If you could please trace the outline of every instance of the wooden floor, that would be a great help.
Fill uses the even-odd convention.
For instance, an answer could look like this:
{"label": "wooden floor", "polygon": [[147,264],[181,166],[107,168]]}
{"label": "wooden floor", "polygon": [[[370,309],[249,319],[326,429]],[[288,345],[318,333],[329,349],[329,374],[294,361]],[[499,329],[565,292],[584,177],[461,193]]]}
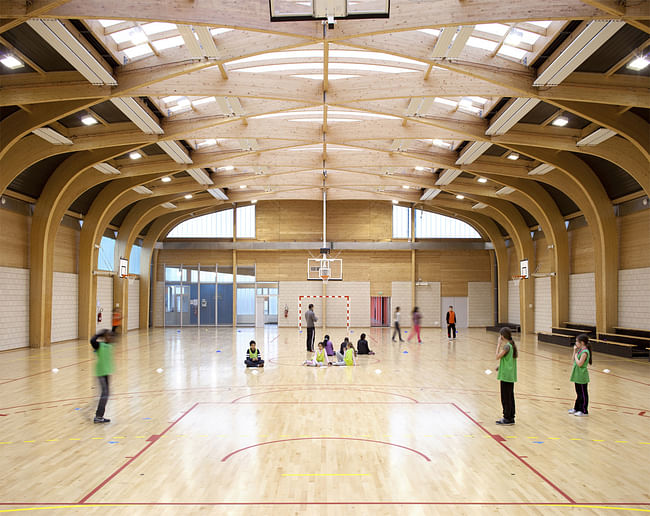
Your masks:
{"label": "wooden floor", "polygon": [[[388,328],[368,331],[376,356],[358,358],[359,367],[304,368],[304,333],[270,326],[264,329],[164,329],[130,333],[116,345],[116,367],[106,417],[113,419],[109,425],[93,425],[97,388],[92,372],[94,358],[87,342],[64,342],[43,350],[19,350],[0,353],[0,512],[39,510],[43,514],[180,515],[203,513],[244,515],[489,514],[609,514],[650,510],[650,368],[648,362],[596,354],[591,371],[589,418],[569,416],[575,393],[569,380],[571,349],[537,342],[532,335],[520,343],[519,380],[516,386],[517,425],[503,428],[493,423],[501,414],[496,374],[484,374],[495,369],[495,335],[480,329],[462,330],[453,343],[437,329],[423,330],[423,343],[392,344]],[[251,337],[259,342],[268,366],[262,370],[244,369],[245,350]],[[330,330],[337,349],[345,330]]]}

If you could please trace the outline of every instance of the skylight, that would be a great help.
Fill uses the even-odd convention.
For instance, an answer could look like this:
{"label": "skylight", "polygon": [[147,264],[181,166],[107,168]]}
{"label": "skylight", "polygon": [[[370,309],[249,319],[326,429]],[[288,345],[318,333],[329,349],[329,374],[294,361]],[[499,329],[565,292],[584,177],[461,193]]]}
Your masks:
{"label": "skylight", "polygon": [[[238,69],[237,72],[254,73],[262,73],[277,72],[297,70],[307,70],[322,69],[324,63],[320,62],[314,63],[290,63],[271,65],[264,65]],[[363,71],[370,71],[386,73],[403,73],[414,72],[417,70],[389,66],[365,64],[347,63],[343,63],[329,62],[328,69]],[[426,65],[422,64],[423,68]]]}
{"label": "skylight", "polygon": [[527,53],[527,51],[522,49],[516,48],[505,44],[499,49],[498,54],[507,56],[512,57],[519,60],[523,58]]}
{"label": "skylight", "polygon": [[131,34],[132,28],[129,28],[124,30],[113,33],[110,35],[113,40],[118,44],[129,42],[131,41]]}
{"label": "skylight", "polygon": [[180,36],[176,36],[164,39],[155,41],[152,43],[156,50],[161,51],[167,49],[167,48],[178,47],[184,44],[184,39]]}
{"label": "skylight", "polygon": [[154,54],[148,44],[142,44],[133,47],[124,49],[124,53],[131,59],[145,55],[150,54]]}
{"label": "skylight", "polygon": [[228,32],[232,31],[234,29],[224,28],[212,28],[214,29],[210,29],[211,34],[214,36]]}
{"label": "skylight", "polygon": [[488,24],[478,24],[475,28],[480,31],[492,34],[499,36],[503,36],[508,32],[509,28],[507,25],[496,23],[490,23]]}
{"label": "skylight", "polygon": [[467,45],[473,47],[478,48],[492,52],[497,47],[497,43],[495,42],[471,36],[467,41]]}
{"label": "skylight", "polygon": [[[324,80],[324,74],[299,74],[297,75],[292,75],[292,77],[295,77],[316,80]],[[328,80],[332,80],[361,77],[358,75],[352,75],[332,74],[328,74]]]}
{"label": "skylight", "polygon": [[552,21],[531,21],[533,22],[528,22],[530,23],[539,26],[543,28],[547,28],[551,25]]}
{"label": "skylight", "polygon": [[172,23],[156,22],[151,22],[153,23],[148,23],[141,26],[142,30],[148,35],[151,35],[167,31],[176,30],[176,25]]}
{"label": "skylight", "polygon": [[418,29],[418,32],[420,32],[428,34],[433,36],[438,37],[440,33],[440,30],[438,29]]}
{"label": "skylight", "polygon": [[98,20],[102,27],[106,28],[123,22],[125,20],[107,20],[103,19],[105,20]]}
{"label": "skylight", "polygon": [[206,97],[192,101],[192,104],[196,106],[196,105],[200,105],[213,102],[216,102],[216,98],[214,96],[210,97]]}

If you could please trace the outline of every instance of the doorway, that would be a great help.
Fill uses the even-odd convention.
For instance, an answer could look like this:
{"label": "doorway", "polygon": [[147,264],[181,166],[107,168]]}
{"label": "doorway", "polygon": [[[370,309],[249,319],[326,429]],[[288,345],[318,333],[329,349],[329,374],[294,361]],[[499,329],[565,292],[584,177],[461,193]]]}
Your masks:
{"label": "doorway", "polygon": [[371,296],[371,327],[390,327],[391,324],[390,297],[376,296]]}

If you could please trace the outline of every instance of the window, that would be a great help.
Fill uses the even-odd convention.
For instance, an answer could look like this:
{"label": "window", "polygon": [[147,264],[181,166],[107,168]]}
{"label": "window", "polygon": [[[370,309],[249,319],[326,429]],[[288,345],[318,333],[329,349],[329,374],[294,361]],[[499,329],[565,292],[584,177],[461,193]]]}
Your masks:
{"label": "window", "polygon": [[395,239],[406,239],[410,238],[411,226],[411,208],[399,206],[393,206],[392,237]]}
{"label": "window", "polygon": [[131,249],[129,260],[129,274],[140,274],[140,263],[141,247],[139,246],[133,245]]}
{"label": "window", "polygon": [[237,238],[255,238],[256,231],[255,222],[255,205],[248,205],[250,206],[239,207],[236,209],[237,225]]}
{"label": "window", "polygon": [[102,237],[98,254],[98,261],[97,268],[101,270],[114,271],[114,258],[115,240],[107,237]]}
{"label": "window", "polygon": [[415,228],[416,238],[481,238],[480,234],[468,224],[460,220],[430,212],[418,209],[417,208],[416,213]]}
{"label": "window", "polygon": [[179,224],[167,235],[167,238],[232,238],[233,234],[233,210],[229,209],[187,220]]}

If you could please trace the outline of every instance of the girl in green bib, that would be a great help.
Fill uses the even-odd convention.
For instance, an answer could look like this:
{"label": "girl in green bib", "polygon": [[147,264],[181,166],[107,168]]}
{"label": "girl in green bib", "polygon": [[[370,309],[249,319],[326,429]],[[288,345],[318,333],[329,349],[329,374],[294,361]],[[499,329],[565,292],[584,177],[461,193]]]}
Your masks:
{"label": "girl in green bib", "polygon": [[497,378],[500,382],[501,399],[503,410],[503,418],[496,421],[496,424],[503,425],[511,425],[515,423],[515,411],[514,384],[517,380],[517,363],[518,351],[508,327],[501,328],[496,350],[496,358],[500,360],[499,366],[497,368],[498,373]]}
{"label": "girl in green bib", "polygon": [[326,366],[330,363],[327,358],[326,350],[325,350],[322,342],[319,342],[317,351],[316,351],[312,360],[306,360],[302,365],[313,367],[319,367]]}
{"label": "girl in green bib", "polygon": [[592,365],[592,354],[588,336],[587,334],[581,334],[577,336],[572,358],[573,366],[570,381],[574,383],[577,396],[573,409],[571,409],[567,412],[576,416],[588,416],[588,391],[589,375],[587,365]]}

